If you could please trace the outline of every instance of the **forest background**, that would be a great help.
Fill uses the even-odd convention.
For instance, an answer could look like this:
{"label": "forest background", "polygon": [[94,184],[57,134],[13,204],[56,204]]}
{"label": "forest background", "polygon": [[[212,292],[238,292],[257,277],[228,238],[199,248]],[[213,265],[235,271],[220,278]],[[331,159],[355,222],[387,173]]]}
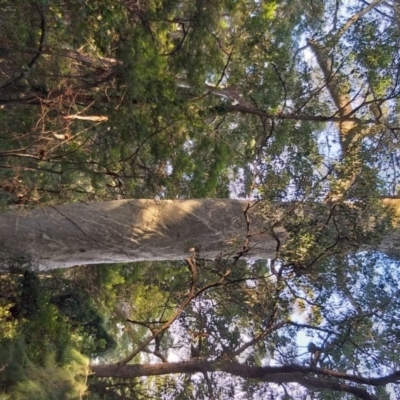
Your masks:
{"label": "forest background", "polygon": [[281,399],[400,399],[399,231],[398,222],[400,51],[400,6],[396,1],[286,0],[181,0],[0,0],[0,257],[0,399]]}

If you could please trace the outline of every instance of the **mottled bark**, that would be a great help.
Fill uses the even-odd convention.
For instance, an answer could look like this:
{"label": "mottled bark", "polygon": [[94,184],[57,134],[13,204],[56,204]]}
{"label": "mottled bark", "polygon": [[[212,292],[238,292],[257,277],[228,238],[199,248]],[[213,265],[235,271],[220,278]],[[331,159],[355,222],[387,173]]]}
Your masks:
{"label": "mottled bark", "polygon": [[[156,201],[152,200],[124,200],[84,204],[79,203],[41,208],[30,212],[19,211],[0,215],[0,251],[5,256],[25,256],[41,269],[68,267],[81,264],[108,263],[151,260],[181,260],[189,255],[188,248],[199,247],[201,256],[212,259],[228,253],[233,254],[242,250],[247,233],[247,225],[244,212],[249,202],[218,199],[197,200]],[[250,241],[252,258],[273,258],[277,242],[269,235],[260,235],[261,226],[254,217],[250,227],[252,236]]]}
{"label": "mottled bark", "polygon": [[[348,76],[345,77],[339,67],[336,71],[333,65],[333,60],[330,52],[334,43],[338,42],[342,35],[355,23],[370,11],[384,1],[382,0],[374,0],[358,12],[352,15],[341,28],[334,32],[328,33],[324,38],[317,41],[312,39],[308,39],[308,43],[316,56],[320,68],[324,76],[327,88],[334,103],[337,108],[337,114],[340,118],[339,124],[339,130],[341,141],[342,152],[344,156],[348,153],[353,142],[360,139],[360,133],[361,127],[357,118],[355,118],[352,103],[354,99],[349,96],[351,84]],[[326,48],[326,43],[330,44]]]}
{"label": "mottled bark", "polygon": [[[242,250],[247,236],[249,240],[250,250],[246,255],[254,259],[276,258],[277,236],[283,246],[288,234],[282,226],[271,227],[288,208],[293,209],[289,204],[283,204],[265,211],[265,204],[260,203],[246,211],[250,222],[249,233],[244,212],[249,203],[245,201],[224,199],[206,199],[204,200],[169,200],[165,201],[143,200],[123,200],[94,203],[79,203],[46,207],[28,212],[21,210],[0,214],[0,253],[4,259],[11,257],[24,257],[40,269],[63,268],[81,264],[108,263],[151,260],[181,260],[189,255],[188,249],[192,247],[200,248],[200,256],[211,259],[228,254],[233,256]],[[400,237],[398,230],[392,230],[380,243],[376,243],[376,249],[398,259]],[[399,199],[388,199],[384,202],[391,207],[399,207]],[[264,206],[263,217],[259,215]],[[360,244],[360,250],[365,249]]]}
{"label": "mottled bark", "polygon": [[343,155],[348,154],[349,146],[354,139],[358,123],[357,119],[352,116],[353,109],[352,104],[352,100],[348,93],[348,78],[344,79],[340,70],[335,70],[331,57],[327,54],[329,50],[316,41],[309,39],[308,43],[316,55],[317,60],[323,74],[326,85],[332,99],[337,108],[337,114],[340,120],[338,125],[340,134],[342,151]]}

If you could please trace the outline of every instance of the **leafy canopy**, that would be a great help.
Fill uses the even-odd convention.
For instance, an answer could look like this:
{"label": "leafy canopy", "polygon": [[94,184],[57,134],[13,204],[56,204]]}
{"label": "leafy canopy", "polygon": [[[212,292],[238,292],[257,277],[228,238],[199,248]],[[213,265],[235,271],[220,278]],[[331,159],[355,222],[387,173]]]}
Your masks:
{"label": "leafy canopy", "polygon": [[[261,217],[271,222],[260,235],[272,235],[276,242],[276,257],[266,262],[244,263],[243,254],[208,261],[197,251],[183,264],[121,265],[73,270],[52,277],[29,271],[1,277],[1,350],[2,390],[13,398],[23,398],[33,391],[43,398],[56,398],[61,387],[64,393],[82,393],[88,365],[70,347],[103,363],[119,361],[119,376],[111,367],[109,375],[90,377],[90,398],[240,398],[244,392],[247,397],[338,399],[389,399],[393,394],[399,398],[398,273],[395,242],[389,243],[386,256],[373,251],[391,233],[393,217],[382,204],[381,197],[398,195],[399,29],[399,9],[395,2],[335,1],[150,0],[145,2],[100,0],[59,2],[51,0],[0,0],[0,204],[4,210],[65,202],[147,197],[163,199],[242,196],[263,201]],[[148,367],[156,362],[171,369],[154,378]],[[274,231],[284,226],[290,235],[283,245]],[[179,376],[171,374],[179,361],[186,361]],[[43,384],[46,374],[51,376],[48,394]],[[132,361],[142,366],[145,373],[132,369]],[[133,381],[120,375],[129,370]]]}

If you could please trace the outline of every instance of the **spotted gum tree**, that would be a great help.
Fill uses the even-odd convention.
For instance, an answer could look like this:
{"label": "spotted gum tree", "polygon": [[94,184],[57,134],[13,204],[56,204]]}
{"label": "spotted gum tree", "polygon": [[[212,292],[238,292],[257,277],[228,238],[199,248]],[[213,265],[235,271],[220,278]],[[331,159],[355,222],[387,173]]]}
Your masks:
{"label": "spotted gum tree", "polygon": [[[1,251],[4,257],[23,257],[41,269],[64,268],[75,265],[160,260],[168,261],[184,259],[194,247],[202,258],[213,259],[229,255],[233,257],[240,255],[256,259],[272,259],[277,257],[277,245],[284,247],[286,241],[290,239],[289,214],[308,215],[306,222],[314,232],[336,230],[328,235],[330,242],[326,247],[332,246],[338,241],[348,241],[348,252],[372,249],[397,257],[399,235],[396,228],[386,227],[386,234],[378,234],[373,230],[381,227],[379,220],[372,221],[373,216],[354,216],[360,211],[348,203],[347,209],[338,212],[324,204],[317,205],[275,204],[224,199],[193,200],[120,200],[92,203],[80,203],[45,207],[30,211],[18,211],[0,214],[0,221],[2,228],[0,236]],[[323,225],[330,217],[343,218],[342,214],[353,219],[366,219],[357,228],[361,232],[359,236],[376,236],[376,242],[361,243],[356,240],[357,231],[349,229],[349,219],[339,228],[334,228],[332,224]],[[400,206],[400,200],[387,199],[382,202],[393,214]]]}
{"label": "spotted gum tree", "polygon": [[[21,74],[1,83],[2,125],[9,135],[4,135],[1,169],[10,172],[2,181],[2,189],[20,209],[1,214],[0,249],[4,268],[18,258],[42,270],[82,264],[185,259],[187,279],[180,281],[169,314],[155,313],[149,320],[131,314],[123,323],[146,328],[147,335],[132,340],[132,349],[115,364],[91,366],[96,378],[129,378],[185,373],[185,390],[191,391],[190,375],[198,372],[193,398],[205,389],[209,398],[228,397],[233,386],[254,394],[262,381],[263,396],[290,397],[301,385],[312,398],[357,396],[362,399],[387,398],[399,380],[398,276],[395,262],[376,255],[377,251],[398,259],[398,206],[396,180],[389,180],[391,173],[398,177],[398,101],[399,95],[398,6],[377,0],[345,9],[341,2],[249,2],[201,0],[194,5],[190,2],[155,2],[95,2],[85,10],[91,18],[79,35],[100,50],[83,52],[86,45],[79,37],[73,46],[58,45],[69,40],[64,28],[57,30],[61,5],[30,2],[36,47],[22,43],[2,50],[4,77]],[[181,362],[170,363],[167,356],[172,347],[164,335],[177,322],[188,329],[180,336]],[[206,198],[227,196],[230,179],[242,181],[243,193],[259,195],[259,202]],[[1,32],[9,44],[15,36],[12,29],[17,22],[14,3],[7,7]],[[38,206],[33,211],[24,211],[24,204],[40,200],[54,205],[55,200],[73,204]],[[189,340],[203,338],[204,347],[190,360]],[[65,5],[63,22],[75,24],[74,6]],[[167,198],[197,198],[205,200],[137,200],[140,196],[151,198],[157,195]],[[44,76],[49,90],[36,94],[37,81]],[[268,263],[239,264],[243,258],[268,259]],[[313,340],[302,349],[297,338]],[[142,362],[149,354],[161,364]],[[119,196],[125,200],[92,202]],[[298,48],[299,40],[308,37],[304,48]],[[227,380],[232,388],[221,388]]]}

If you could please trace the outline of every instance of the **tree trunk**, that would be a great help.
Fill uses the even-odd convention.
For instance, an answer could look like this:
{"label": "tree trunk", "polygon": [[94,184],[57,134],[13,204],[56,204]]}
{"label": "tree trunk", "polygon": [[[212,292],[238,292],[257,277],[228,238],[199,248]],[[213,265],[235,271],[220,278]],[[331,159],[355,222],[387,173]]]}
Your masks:
{"label": "tree trunk", "polygon": [[[19,257],[23,257],[41,270],[70,267],[75,265],[153,260],[182,260],[190,255],[189,249],[193,247],[200,250],[200,257],[211,259],[228,254],[235,255],[242,250],[247,236],[251,249],[246,255],[254,259],[276,258],[277,236],[283,245],[288,234],[282,227],[271,228],[272,224],[281,218],[278,214],[287,209],[288,205],[283,205],[261,218],[260,211],[265,204],[259,203],[244,213],[249,204],[247,201],[223,199],[205,199],[203,200],[122,200],[93,203],[78,203],[56,206],[49,206],[31,211],[18,211],[0,214],[0,250],[3,260]],[[396,231],[376,245],[376,249],[397,258],[399,237]],[[400,204],[400,200],[384,200],[388,205],[396,207]]]}
{"label": "tree trunk", "polygon": [[[191,247],[200,248],[201,257],[215,258],[228,252],[233,254],[242,249],[247,233],[244,211],[249,202],[232,200],[208,200],[195,200],[158,201],[150,200],[123,200],[85,204],[81,203],[46,207],[29,212],[19,211],[0,215],[0,223],[2,227],[0,234],[0,245],[3,256],[24,256],[40,269],[60,268],[83,264],[106,263],[153,260],[181,260],[190,255],[188,251]],[[277,243],[269,238],[262,238],[264,245],[255,247],[251,253],[254,258],[271,258]],[[260,241],[259,235],[253,235],[252,244]],[[256,229],[253,223],[250,229]]]}
{"label": "tree trunk", "polygon": [[374,378],[364,377],[360,375],[354,375],[336,371],[314,367],[293,365],[270,367],[255,367],[234,362],[228,361],[219,361],[193,360],[184,362],[170,363],[148,364],[131,364],[120,366],[118,364],[102,365],[92,365],[91,368],[93,373],[98,377],[109,377],[131,379],[146,376],[152,376],[181,373],[186,374],[216,372],[223,372],[246,379],[253,379],[265,382],[277,383],[279,384],[296,382],[310,389],[327,389],[340,392],[345,392],[350,393],[362,399],[375,400],[377,397],[368,393],[364,388],[354,386],[354,383],[372,386],[383,386],[389,383],[394,382],[398,379],[398,372],[379,378]]}

